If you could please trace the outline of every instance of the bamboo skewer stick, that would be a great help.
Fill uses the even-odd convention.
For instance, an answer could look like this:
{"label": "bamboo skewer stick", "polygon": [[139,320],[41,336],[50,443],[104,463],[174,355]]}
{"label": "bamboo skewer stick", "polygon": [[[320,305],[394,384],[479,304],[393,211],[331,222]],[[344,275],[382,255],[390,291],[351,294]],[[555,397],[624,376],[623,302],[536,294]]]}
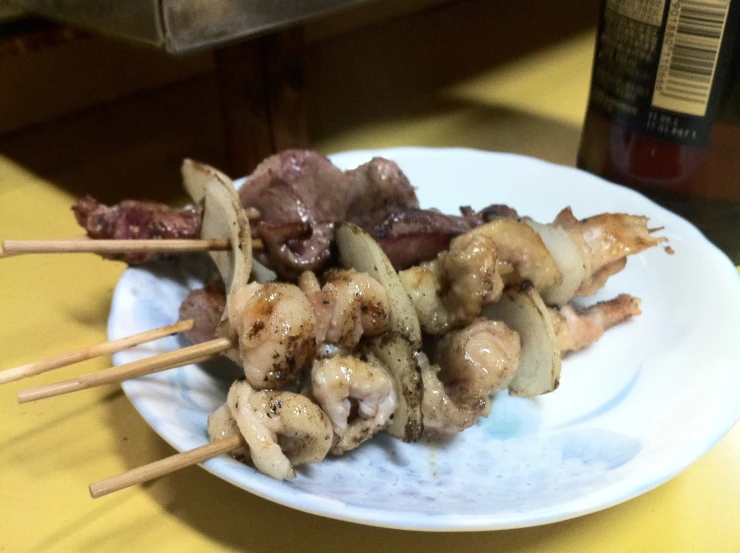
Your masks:
{"label": "bamboo skewer stick", "polygon": [[18,254],[12,254],[5,251],[2,243],[0,243],[0,259],[17,255]]}
{"label": "bamboo skewer stick", "polygon": [[90,484],[89,488],[90,494],[94,499],[159,477],[192,465],[197,464],[240,447],[245,443],[243,438],[239,433],[212,442],[189,451],[180,453],[169,457]]}
{"label": "bamboo skewer stick", "polygon": [[226,338],[220,338],[210,341],[137,361],[82,375],[76,378],[47,385],[21,390],[17,395],[18,400],[21,404],[103,385],[158,372],[188,364],[206,361],[233,347],[232,341]]}
{"label": "bamboo skewer stick", "polygon": [[149,240],[107,239],[73,239],[71,240],[7,240],[3,242],[3,249],[9,253],[100,253],[104,254],[137,253],[191,252],[215,250],[225,250],[230,247],[228,240],[221,240],[179,239],[165,240],[153,239]]}
{"label": "bamboo skewer stick", "polygon": [[166,326],[154,329],[120,339],[102,343],[75,351],[61,354],[50,358],[30,363],[0,372],[0,384],[11,382],[90,359],[124,350],[154,340],[187,331],[193,328],[194,321],[189,319]]}
{"label": "bamboo skewer stick", "polygon": [[[21,255],[25,252],[10,252],[5,249],[5,241],[0,242],[0,259],[7,257],[11,257]],[[68,238],[60,238],[55,240],[66,241],[83,241],[90,240],[90,238],[86,236],[76,236]]]}
{"label": "bamboo skewer stick", "polygon": [[[87,253],[110,254],[139,253],[181,253],[228,250],[230,245],[228,240],[212,239],[99,239],[76,238],[78,239],[44,240],[7,240],[0,244],[0,257],[7,257],[15,255],[35,253]],[[252,240],[253,250],[260,250],[264,247],[260,239],[256,238]]]}
{"label": "bamboo skewer stick", "polygon": [[244,210],[245,214],[247,217],[249,221],[255,221],[261,219],[261,213],[259,209],[252,207],[245,207]]}
{"label": "bamboo skewer stick", "polygon": [[[94,239],[81,238],[77,239],[41,240],[4,240],[0,246],[0,258],[22,254],[41,253],[86,253],[109,254],[142,253],[181,253],[228,250],[230,246],[229,240],[208,239]],[[262,250],[263,246],[261,239],[252,239],[253,250],[257,251]]]}

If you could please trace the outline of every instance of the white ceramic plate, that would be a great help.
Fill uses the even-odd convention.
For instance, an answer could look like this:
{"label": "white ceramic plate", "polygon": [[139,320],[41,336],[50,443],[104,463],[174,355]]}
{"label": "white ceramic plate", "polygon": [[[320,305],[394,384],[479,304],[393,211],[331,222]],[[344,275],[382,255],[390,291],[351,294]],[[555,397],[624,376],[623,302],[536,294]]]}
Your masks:
{"label": "white ceramic plate", "polygon": [[[479,208],[492,203],[505,203],[538,220],[549,221],[567,204],[579,218],[602,212],[624,212],[649,215],[651,227],[664,226],[675,256],[656,248],[631,258],[625,271],[612,278],[594,300],[608,299],[624,291],[642,298],[643,316],[608,332],[597,344],[565,360],[558,391],[533,400],[497,395],[490,416],[444,445],[405,444],[381,435],[348,455],[299,469],[296,480],[277,482],[225,456],[205,462],[204,467],[214,474],[257,495],[297,509],[349,521],[396,528],[426,530],[504,529],[548,523],[597,511],[635,497],[670,479],[706,453],[740,419],[740,288],[733,264],[690,224],[638,194],[579,171],[520,156],[456,149],[400,149],[343,153],[330,157],[340,168],[352,168],[378,154],[397,161],[416,187],[422,205],[454,212],[460,204]],[[126,382],[122,385],[137,410],[164,439],[181,452],[207,443],[206,415],[222,403],[235,372],[224,362],[210,365],[211,374],[194,365]],[[127,269],[116,288],[109,324],[111,340],[175,321],[180,301],[210,273],[207,266],[193,259],[148,270]],[[185,345],[174,337],[115,355],[117,365]]]}

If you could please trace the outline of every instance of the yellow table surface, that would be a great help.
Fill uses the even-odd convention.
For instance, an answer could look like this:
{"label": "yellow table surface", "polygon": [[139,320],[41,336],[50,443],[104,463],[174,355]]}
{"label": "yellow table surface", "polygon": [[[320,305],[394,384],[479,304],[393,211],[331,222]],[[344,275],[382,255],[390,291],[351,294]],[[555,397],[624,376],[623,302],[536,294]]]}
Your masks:
{"label": "yellow table surface", "polygon": [[[20,406],[14,401],[17,390],[109,366],[110,358],[100,358],[28,381],[0,386],[0,551],[294,551],[440,551],[736,552],[740,550],[740,430],[737,426],[702,459],[673,480],[625,504],[577,519],[535,528],[464,534],[415,533],[366,527],[305,514],[262,500],[193,466],[163,479],[96,500],[89,499],[87,484],[173,453],[140,417],[116,385]],[[324,152],[401,144],[464,145],[523,152],[562,162],[572,162],[585,105],[593,39],[589,33],[443,92],[450,97],[467,99],[467,106],[498,107],[506,115],[494,123],[476,118],[474,107],[369,125],[323,139],[317,146]],[[111,293],[124,266],[89,256],[26,256],[0,259],[0,369],[104,341]],[[80,234],[68,210],[75,197],[62,183],[75,179],[62,168],[45,180],[7,157],[0,157],[0,238],[51,238]],[[564,83],[547,96],[532,93],[548,82]],[[94,174],[98,159],[91,161],[87,178]],[[103,148],[99,156],[116,156]]]}

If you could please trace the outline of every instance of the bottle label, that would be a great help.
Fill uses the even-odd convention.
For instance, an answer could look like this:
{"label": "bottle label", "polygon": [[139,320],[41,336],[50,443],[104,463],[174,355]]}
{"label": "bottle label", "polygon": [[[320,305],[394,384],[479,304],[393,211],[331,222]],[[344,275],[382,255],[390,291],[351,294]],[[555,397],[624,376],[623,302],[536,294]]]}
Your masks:
{"label": "bottle label", "polygon": [[712,91],[726,64],[720,55],[730,49],[730,0],[605,0],[598,36],[590,98],[590,106],[611,119],[638,131],[681,143],[700,146],[708,144],[719,94]]}

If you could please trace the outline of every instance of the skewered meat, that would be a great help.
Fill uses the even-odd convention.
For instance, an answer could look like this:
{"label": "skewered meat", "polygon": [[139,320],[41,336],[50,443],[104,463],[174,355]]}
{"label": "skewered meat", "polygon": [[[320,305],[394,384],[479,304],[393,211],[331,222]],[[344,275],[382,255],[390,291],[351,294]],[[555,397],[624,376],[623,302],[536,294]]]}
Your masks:
{"label": "skewered meat", "polygon": [[334,222],[324,223],[317,222],[307,223],[285,223],[279,224],[266,221],[258,221],[252,225],[254,237],[262,239],[265,249],[256,256],[264,265],[273,269],[284,279],[294,280],[304,271],[321,272],[329,266],[331,259],[331,242],[334,231]]}
{"label": "skewered meat", "polygon": [[[305,150],[286,150],[263,160],[239,191],[240,202],[261,215],[252,224],[252,234],[263,241],[264,249],[258,256],[261,262],[289,280],[296,280],[302,271],[322,272],[331,262],[330,246],[336,222],[346,220],[367,228],[380,242],[398,270],[432,259],[448,246],[451,239],[496,217],[517,217],[516,212],[506,206],[495,205],[476,213],[469,208],[462,208],[463,216],[449,216],[434,210],[420,210],[413,187],[395,162],[377,157],[355,169],[343,172],[318,153]],[[197,238],[199,234],[201,209],[177,210],[163,204],[128,200],[109,208],[88,197],[79,201],[75,211],[79,223],[95,238]],[[119,258],[130,263],[137,263],[151,259],[156,254],[128,254]],[[201,165],[188,160],[184,167],[197,167]],[[218,171],[209,167],[206,176]]]}
{"label": "skewered meat", "polygon": [[239,354],[248,382],[256,389],[278,388],[295,379],[306,366],[314,359],[316,350],[316,321],[312,308],[305,295],[295,285],[272,282],[264,285],[253,283],[237,291],[228,303],[228,317],[232,328],[238,336]]}
{"label": "skewered meat", "polygon": [[350,349],[357,345],[362,335],[371,336],[376,336],[386,331],[388,327],[388,298],[386,292],[378,282],[368,275],[353,270],[329,271],[325,276],[326,282],[323,289],[330,295],[333,312],[327,332],[325,341]]}
{"label": "skewered meat", "polygon": [[298,285],[301,291],[305,294],[313,309],[316,320],[316,334],[317,342],[324,342],[334,314],[334,307],[335,299],[330,291],[322,289],[317,277],[313,272],[307,271],[301,274]]}
{"label": "skewered meat", "polygon": [[479,313],[483,305],[498,300],[503,289],[503,282],[497,268],[496,248],[492,240],[486,235],[466,234],[456,238],[451,242],[449,251],[441,252],[436,260],[400,272],[399,277],[413,304],[423,330],[429,334],[440,335],[451,329],[469,324]]}
{"label": "skewered meat", "polygon": [[[88,195],[79,200],[72,208],[78,224],[84,228],[90,238],[123,239],[191,239],[199,237],[202,213],[202,209],[178,209],[154,202],[127,200],[113,206],[106,206]],[[132,264],[141,263],[159,255],[144,253],[129,253],[112,257]]]}
{"label": "skewered meat", "polygon": [[419,205],[415,192],[408,179],[395,162],[380,157],[376,157],[354,169],[345,172],[349,185],[349,203],[345,219],[359,226],[364,226],[372,220],[389,213],[413,209],[418,209]]}
{"label": "skewered meat", "polygon": [[338,455],[355,448],[384,428],[392,418],[397,406],[396,396],[392,378],[379,363],[373,364],[348,356],[337,356],[320,360],[314,363],[311,374],[311,394],[331,420],[335,438],[331,453]]}
{"label": "skewered meat", "polygon": [[344,173],[333,165],[328,159],[315,152],[304,150],[286,150],[265,159],[255,170],[239,191],[241,205],[257,208],[261,214],[260,221],[253,225],[255,234],[264,240],[266,248],[263,261],[282,276],[294,279],[304,270],[321,271],[328,266],[333,222],[345,219],[350,197],[348,180]]}
{"label": "skewered meat", "polygon": [[520,216],[516,210],[504,204],[492,204],[475,213],[471,206],[461,206],[460,210],[462,217],[467,223],[471,229],[500,218],[511,219],[516,221],[520,220]]}
{"label": "skewered meat", "polygon": [[330,243],[333,236],[333,224],[338,221],[348,220],[362,224],[369,220],[379,211],[383,212],[419,206],[413,189],[400,169],[394,162],[378,157],[344,174],[327,159],[315,152],[304,150],[286,150],[268,158],[260,164],[239,191],[242,205],[257,208],[261,213],[261,218],[254,226],[255,236],[262,238],[266,248],[262,260],[284,277],[295,279],[304,270],[321,271],[328,267],[330,259]]}
{"label": "skewered meat", "polygon": [[380,335],[388,329],[389,319],[389,305],[387,293],[379,283],[367,274],[352,270],[331,270],[324,275],[325,281],[323,288],[319,288],[318,280],[313,273],[307,272],[302,275],[299,283],[300,287],[311,303],[317,320],[316,338],[319,343],[327,342],[348,351],[355,347],[363,335],[370,337]]}
{"label": "skewered meat", "polygon": [[621,294],[615,299],[597,303],[579,312],[570,305],[566,305],[559,309],[551,311],[557,342],[562,355],[580,350],[597,341],[606,330],[642,313],[639,307],[640,299],[627,294]]}
{"label": "skewered meat", "polygon": [[[316,356],[317,348],[325,342],[350,351],[363,335],[376,336],[387,331],[389,316],[387,294],[379,283],[367,275],[353,270],[336,270],[327,273],[325,286],[321,290],[315,275],[307,272],[301,278],[302,289],[292,284],[275,282],[264,284],[253,282],[233,292],[226,301],[228,325],[219,328],[218,333],[227,333],[239,346],[238,354],[234,360],[240,363],[251,386],[257,389],[279,388],[298,377],[302,369],[310,364]],[[209,319],[202,326],[209,326],[216,316],[218,290],[212,290],[189,294],[186,312]],[[206,332],[199,332],[196,338],[203,338]]]}
{"label": "skewered meat", "polygon": [[[590,295],[602,288],[610,276],[624,268],[627,256],[664,242],[665,238],[651,236],[647,224],[647,218],[622,214],[602,214],[579,222],[566,207],[551,226],[500,217],[452,241],[449,252],[441,252],[436,260],[400,272],[399,276],[414,305],[422,328],[425,332],[438,335],[468,323],[478,314],[482,306],[497,300],[502,287],[498,282],[488,294],[484,285],[487,279],[497,279],[507,285],[524,284],[542,292],[545,299],[552,298],[552,304],[563,305],[575,295]],[[455,242],[464,237],[486,238],[489,242],[470,249],[469,260],[463,252],[451,257]],[[568,245],[569,258],[560,251],[547,248]],[[559,233],[556,241],[552,235],[538,234],[545,231]],[[560,260],[564,273],[558,269],[555,258]],[[485,268],[490,265],[495,267],[495,274]],[[547,247],[542,237],[549,239]],[[475,295],[476,286],[480,293]]]}
{"label": "skewered meat", "polygon": [[382,217],[373,219],[364,227],[378,242],[397,270],[404,269],[435,258],[439,252],[447,249],[452,238],[470,231],[473,227],[466,218],[447,215],[434,210],[407,209],[389,213],[381,212]]}
{"label": "skewered meat", "polygon": [[487,413],[491,394],[506,387],[520,366],[520,336],[503,323],[480,319],[463,329],[449,333],[439,344],[439,365],[431,366],[423,354],[419,355],[424,390],[422,408],[425,432],[447,435],[459,432],[475,424],[479,416]]}
{"label": "skewered meat", "polygon": [[186,338],[194,345],[214,339],[226,304],[226,299],[223,284],[212,282],[202,288],[194,290],[186,297],[179,309],[179,320],[193,319],[194,323],[193,328],[185,333]]}
{"label": "skewered meat", "polygon": [[463,216],[448,215],[433,209],[426,210],[410,208],[376,212],[363,226],[378,242],[397,270],[405,269],[433,259],[441,252],[449,248],[450,241],[455,237],[466,233],[479,226],[499,218],[518,220],[518,213],[513,209],[505,205],[495,204],[475,213],[470,206],[462,206],[460,210]]}
{"label": "skewered meat", "polygon": [[[253,236],[262,239],[265,249],[259,257],[264,264],[276,270],[282,277],[294,280],[305,270],[321,272],[330,264],[330,248],[335,222],[346,220],[362,225],[378,226],[398,267],[407,267],[424,260],[433,259],[439,251],[447,247],[451,238],[467,231],[485,219],[474,213],[468,224],[463,217],[446,216],[434,211],[418,210],[418,202],[413,188],[397,164],[384,158],[375,158],[353,170],[342,172],[323,156],[308,150],[286,150],[268,158],[260,164],[239,191],[240,203],[259,212],[261,217],[252,224]],[[88,197],[78,202],[75,211],[79,223],[95,238],[198,238],[201,210],[178,210],[152,202],[127,201],[109,208]],[[121,258],[131,263],[151,259],[152,254],[134,254]],[[409,243],[409,240],[426,242],[424,247]]]}
{"label": "skewered meat", "polygon": [[286,150],[268,157],[260,163],[239,191],[239,195],[242,205],[254,207],[262,213],[261,219],[276,224],[318,222],[331,222],[345,219],[349,202],[349,184],[346,176],[325,157],[315,152],[307,150]]}
{"label": "skewered meat", "polygon": [[538,290],[543,290],[558,282],[562,278],[552,257],[539,234],[524,222],[506,218],[498,218],[472,230],[470,234],[478,234],[490,238],[495,247],[497,262],[507,284],[515,284],[528,281]]}
{"label": "skewered meat", "polygon": [[582,220],[581,227],[583,237],[589,248],[589,256],[590,268],[589,275],[577,292],[578,296],[586,296],[594,293],[603,286],[607,279],[624,268],[627,256],[636,254],[666,241],[666,238],[651,236],[647,217],[606,213]]}
{"label": "skewered meat", "polygon": [[[241,204],[260,212],[260,219],[253,224],[253,234],[263,240],[264,248],[259,260],[283,277],[295,281],[304,270],[323,271],[331,262],[331,242],[336,222],[347,220],[365,227],[379,242],[397,270],[431,260],[448,247],[451,238],[473,230],[488,234],[496,243],[500,263],[512,265],[504,282],[529,281],[541,292],[556,285],[558,272],[541,240],[520,221],[517,211],[503,205],[492,205],[476,213],[469,207],[461,207],[462,216],[445,215],[433,210],[420,210],[414,189],[399,167],[389,159],[375,158],[355,169],[343,172],[318,153],[306,150],[285,150],[264,160],[241,188],[239,195]],[[566,208],[552,224],[563,230],[582,253],[587,275],[576,295],[590,295],[603,286],[607,279],[625,266],[627,256],[658,244],[665,239],[651,237],[644,218],[622,214],[605,214],[579,221]],[[92,238],[196,238],[199,233],[201,211],[172,209],[159,203],[127,201],[109,208],[86,196],[74,208],[77,219]],[[151,259],[152,254],[126,254],[120,258],[133,263]]]}
{"label": "skewered meat", "polygon": [[[230,387],[226,404],[230,414],[247,443],[252,462],[259,471],[278,480],[295,477],[294,466],[322,461],[332,445],[332,427],[328,418],[320,408],[304,396],[290,392],[256,391],[245,381],[237,381]],[[223,436],[219,429],[234,432],[233,426],[229,427],[223,422],[224,417],[221,413],[209,423],[209,433],[212,439]]]}
{"label": "skewered meat", "polygon": [[463,329],[448,334],[439,342],[438,349],[439,365],[445,369],[442,377],[445,385],[456,397],[471,396],[486,396],[506,388],[519,367],[520,342],[518,334],[502,322],[485,319],[478,319]]}
{"label": "skewered meat", "polygon": [[[207,425],[208,435],[211,440],[215,440],[238,434],[239,428],[229,409],[229,405],[225,403],[208,415]],[[250,461],[251,457],[248,446],[240,447],[230,452],[231,456],[245,463]]]}

